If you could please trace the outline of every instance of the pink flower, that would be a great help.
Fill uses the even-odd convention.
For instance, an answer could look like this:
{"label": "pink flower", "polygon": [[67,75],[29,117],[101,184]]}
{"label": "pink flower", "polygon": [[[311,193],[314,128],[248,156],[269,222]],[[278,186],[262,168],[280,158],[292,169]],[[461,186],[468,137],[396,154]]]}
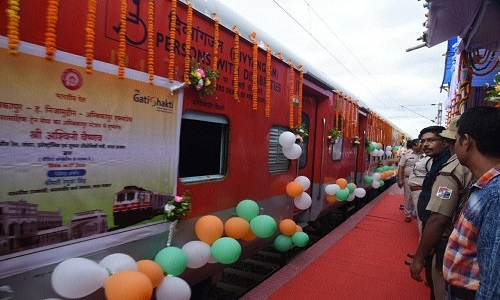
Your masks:
{"label": "pink flower", "polygon": [[174,199],[175,202],[179,203],[183,202],[183,197],[181,196],[175,196]]}
{"label": "pink flower", "polygon": [[202,76],[203,79],[204,77],[205,79],[206,75],[203,69],[197,69],[196,71]]}

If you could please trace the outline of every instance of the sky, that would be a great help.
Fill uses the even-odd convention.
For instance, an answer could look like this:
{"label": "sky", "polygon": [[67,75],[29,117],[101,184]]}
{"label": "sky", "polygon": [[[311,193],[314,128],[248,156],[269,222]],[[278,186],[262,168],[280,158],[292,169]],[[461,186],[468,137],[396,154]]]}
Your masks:
{"label": "sky", "polygon": [[[229,0],[203,0],[213,1],[215,11],[221,5],[226,5],[254,25],[258,41],[260,33],[270,36],[306,62],[315,67],[314,73],[321,72],[338,84],[342,90],[356,100],[360,101],[406,134],[416,138],[420,130],[426,126],[437,125],[437,121],[439,102],[444,104],[448,92],[440,90],[444,72],[446,47],[446,42],[431,48],[425,47],[408,52],[405,50],[423,43],[417,40],[425,29],[423,25],[427,9],[423,7],[424,1],[412,0],[405,1],[389,0],[351,0],[347,1],[329,0],[253,0],[249,1]],[[222,23],[224,16],[217,14]],[[444,110],[442,124],[446,122]]]}

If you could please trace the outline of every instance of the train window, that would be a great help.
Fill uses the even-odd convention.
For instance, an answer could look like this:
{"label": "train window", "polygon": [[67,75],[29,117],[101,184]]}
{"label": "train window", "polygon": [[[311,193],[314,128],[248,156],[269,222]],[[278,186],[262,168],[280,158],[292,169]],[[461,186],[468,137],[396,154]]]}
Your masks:
{"label": "train window", "polygon": [[342,137],[338,137],[335,142],[332,146],[332,150],[331,152],[333,161],[339,161],[342,159],[343,143],[343,139]]}
{"label": "train window", "polygon": [[226,174],[227,170],[228,137],[229,127],[227,119],[221,116],[207,114],[196,112],[185,112],[182,117],[181,126],[179,164],[179,177],[181,182],[193,182],[220,179]]}
{"label": "train window", "polygon": [[269,166],[269,173],[274,173],[285,172],[289,170],[290,164],[290,160],[284,156],[281,145],[279,143],[279,137],[282,133],[286,131],[290,131],[290,129],[286,127],[280,126],[272,126],[270,131],[269,152],[269,160],[268,158]]}

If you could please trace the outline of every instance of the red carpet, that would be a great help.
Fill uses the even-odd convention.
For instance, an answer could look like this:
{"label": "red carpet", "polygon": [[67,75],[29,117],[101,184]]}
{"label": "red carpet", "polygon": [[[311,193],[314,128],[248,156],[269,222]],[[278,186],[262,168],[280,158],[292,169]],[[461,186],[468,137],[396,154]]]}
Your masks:
{"label": "red carpet", "polygon": [[[318,249],[314,250],[315,244],[299,256],[291,263],[271,277],[265,284],[275,285],[273,287],[259,286],[254,293],[250,292],[243,298],[248,299],[350,299],[429,299],[429,288],[411,279],[408,266],[404,264],[407,252],[414,252],[418,244],[418,232],[415,219],[410,223],[404,223],[404,213],[398,208],[402,201],[402,195],[395,184],[382,194],[375,206],[364,216],[357,216],[362,219],[352,228],[353,224],[346,234],[342,236],[342,225],[316,244],[328,243],[326,246],[318,245]],[[314,251],[321,251],[317,257],[312,257]],[[343,223],[350,222],[361,211]],[[323,246],[325,250],[317,250]]]}

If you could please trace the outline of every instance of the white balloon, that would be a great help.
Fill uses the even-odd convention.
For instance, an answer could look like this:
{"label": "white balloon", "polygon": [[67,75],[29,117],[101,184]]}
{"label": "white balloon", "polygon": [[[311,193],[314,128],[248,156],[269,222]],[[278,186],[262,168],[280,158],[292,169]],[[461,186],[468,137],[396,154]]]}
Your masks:
{"label": "white balloon", "polygon": [[165,276],[162,282],[157,286],[156,291],[156,299],[161,300],[189,300],[191,297],[191,289],[188,283],[184,280],[178,277],[172,276]]}
{"label": "white balloon", "polygon": [[306,190],[310,187],[310,179],[305,176],[299,176],[294,180],[298,182],[303,186],[303,190],[305,191]]}
{"label": "white balloon", "polygon": [[373,181],[372,183],[372,187],[376,189],[378,189],[380,186],[380,182],[378,181]]}
{"label": "white balloon", "polygon": [[289,147],[283,147],[282,150],[284,154],[287,158],[292,160],[295,159],[299,158],[302,153],[302,149],[300,146],[300,145],[294,143],[294,144]]}
{"label": "white balloon", "polygon": [[312,204],[312,200],[309,194],[308,194],[304,192],[299,196],[294,198],[294,203],[296,207],[302,210],[308,209],[311,205]]}
{"label": "white balloon", "polygon": [[384,153],[388,156],[391,156],[392,155],[392,151],[388,150]]}
{"label": "white balloon", "polygon": [[203,266],[207,263],[211,256],[211,249],[210,245],[204,242],[194,240],[196,241],[191,241],[187,243],[181,248],[186,255],[188,260],[187,267],[192,268],[199,268]]}
{"label": "white balloon", "polygon": [[292,146],[295,142],[296,141],[296,137],[295,134],[289,131],[284,131],[279,137],[279,144],[283,147],[288,147]]}
{"label": "white balloon", "polygon": [[54,290],[57,294],[63,297],[72,299],[81,298],[89,295],[105,285],[106,281],[109,277],[109,275],[106,269],[94,261],[84,258],[71,258],[58,264],[54,269],[51,276],[51,283]]}
{"label": "white balloon", "polygon": [[384,150],[378,150],[378,156],[383,156],[385,154]]}
{"label": "white balloon", "polygon": [[338,190],[340,190],[340,186],[337,184],[328,184],[325,188],[325,192],[329,195],[335,195]]}
{"label": "white balloon", "polygon": [[359,198],[363,198],[366,194],[366,190],[363,188],[356,188],[354,191],[354,195]]}
{"label": "white balloon", "polygon": [[354,193],[350,193],[347,199],[348,203],[349,202],[353,201],[356,197],[355,197]]}
{"label": "white balloon", "polygon": [[372,176],[372,177],[374,181],[378,181],[380,178],[380,173],[374,173]]}
{"label": "white balloon", "polygon": [[116,253],[106,256],[98,263],[105,268],[113,274],[119,271],[126,270],[132,270],[137,271],[138,269],[136,261],[130,256],[126,254],[120,253]]}
{"label": "white balloon", "polygon": [[393,150],[392,149],[392,146],[388,145],[387,147],[386,145],[386,150],[389,151]]}

